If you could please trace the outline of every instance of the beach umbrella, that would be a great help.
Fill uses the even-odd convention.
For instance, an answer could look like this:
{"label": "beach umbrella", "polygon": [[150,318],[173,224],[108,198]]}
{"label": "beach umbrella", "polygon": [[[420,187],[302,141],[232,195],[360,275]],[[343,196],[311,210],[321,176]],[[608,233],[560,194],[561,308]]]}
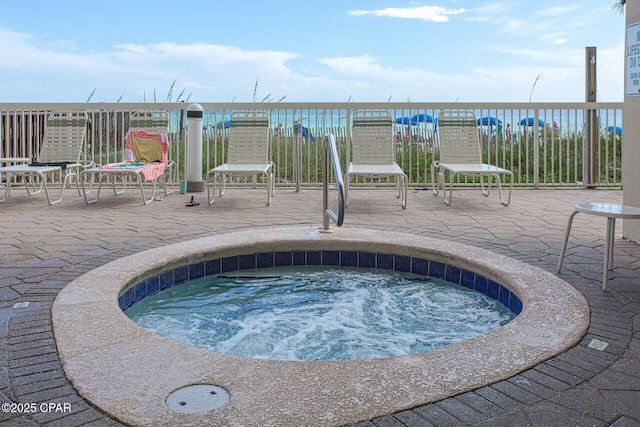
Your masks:
{"label": "beach umbrella", "polygon": [[488,126],[486,125],[494,126],[499,123],[503,122],[495,117],[486,116],[481,118],[477,119],[477,124],[479,125]]}
{"label": "beach umbrella", "polygon": [[421,123],[419,122],[432,123],[433,121],[433,117],[427,114],[421,113],[415,115],[411,117],[411,121]]}
{"label": "beach umbrella", "polygon": [[609,126],[608,128],[608,132],[613,133],[614,133],[619,136],[623,135],[622,134],[622,128],[618,126]]}
{"label": "beach umbrella", "polygon": [[418,124],[418,122],[411,119],[412,118],[406,117],[399,117],[395,119],[395,123],[397,124],[406,125],[417,126]]}
{"label": "beach umbrella", "polygon": [[[535,123],[535,118],[531,117],[520,120],[520,125],[522,126],[526,126],[533,127]],[[538,125],[540,126],[544,126],[545,122],[541,119],[538,119]]]}
{"label": "beach umbrella", "polygon": [[225,121],[220,121],[214,126],[217,128],[224,128],[226,129],[230,127],[230,120],[223,120]]}
{"label": "beach umbrella", "polygon": [[295,132],[300,132],[302,138],[308,142],[310,138],[311,142],[315,142],[315,138],[308,128],[300,124],[297,124],[295,128]]}

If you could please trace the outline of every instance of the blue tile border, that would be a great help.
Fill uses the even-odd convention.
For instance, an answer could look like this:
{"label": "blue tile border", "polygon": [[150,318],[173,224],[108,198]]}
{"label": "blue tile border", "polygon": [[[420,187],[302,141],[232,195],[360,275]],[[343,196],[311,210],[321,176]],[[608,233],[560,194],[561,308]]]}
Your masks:
{"label": "blue tile border", "polygon": [[289,252],[278,251],[263,253],[226,257],[180,267],[145,280],[128,289],[118,297],[118,304],[123,311],[139,300],[175,285],[207,276],[239,270],[285,266],[316,266],[320,265],[333,266],[373,268],[406,272],[443,279],[482,293],[500,302],[517,316],[522,310],[522,301],[507,288],[478,274],[451,265],[419,258],[405,256],[351,251],[299,251]]}

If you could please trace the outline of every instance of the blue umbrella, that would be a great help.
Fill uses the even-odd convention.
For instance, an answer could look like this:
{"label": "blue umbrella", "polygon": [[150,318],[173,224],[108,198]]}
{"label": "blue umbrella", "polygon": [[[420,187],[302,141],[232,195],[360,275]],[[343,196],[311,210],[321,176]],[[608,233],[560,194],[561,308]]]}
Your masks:
{"label": "blue umbrella", "polygon": [[433,121],[433,117],[427,114],[421,113],[413,116],[412,115],[411,121],[414,122],[419,122],[432,123]]}
{"label": "blue umbrella", "polygon": [[503,122],[495,117],[489,117],[485,116],[480,119],[477,119],[477,124],[479,125],[488,126],[486,125],[494,126],[499,123]]}
{"label": "blue umbrella", "polygon": [[[535,122],[535,118],[531,117],[523,119],[520,121],[520,125],[525,126],[533,127]],[[540,126],[544,126],[545,122],[541,119],[538,119],[538,125]]]}
{"label": "blue umbrella", "polygon": [[622,134],[622,128],[618,126],[609,126],[608,128],[608,132],[613,133],[615,132],[616,135],[621,136]]}
{"label": "blue umbrella", "polygon": [[310,138],[313,143],[315,140],[315,138],[308,128],[300,124],[297,124],[295,129],[296,131],[301,133],[302,138],[306,140],[308,142]]}
{"label": "blue umbrella", "polygon": [[398,124],[402,124],[407,125],[411,124],[412,121],[411,118],[407,117],[399,117],[395,119],[395,123]]}

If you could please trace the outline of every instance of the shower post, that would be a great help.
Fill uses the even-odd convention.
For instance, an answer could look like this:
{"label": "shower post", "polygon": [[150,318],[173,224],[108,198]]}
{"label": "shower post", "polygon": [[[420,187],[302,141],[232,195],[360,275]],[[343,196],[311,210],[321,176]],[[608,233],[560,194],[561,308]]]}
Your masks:
{"label": "shower post", "polygon": [[187,138],[186,169],[187,192],[203,192],[205,186],[202,177],[202,156],[203,134],[202,130],[203,116],[203,108],[200,104],[194,103],[187,106]]}

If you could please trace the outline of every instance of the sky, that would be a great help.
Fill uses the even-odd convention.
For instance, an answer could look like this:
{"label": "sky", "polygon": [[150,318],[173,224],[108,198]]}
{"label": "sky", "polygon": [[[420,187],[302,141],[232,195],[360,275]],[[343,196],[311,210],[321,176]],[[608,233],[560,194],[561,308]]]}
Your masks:
{"label": "sky", "polygon": [[577,0],[566,2],[543,0],[430,0],[426,1],[364,0],[245,1],[195,0],[184,2],[160,0],[117,0],[85,2],[62,0],[55,1],[3,2],[0,19],[0,102],[156,102],[167,101],[208,102],[529,102],[585,102],[585,48],[591,46],[597,47],[597,101],[623,101],[625,16],[611,9],[616,0]]}

